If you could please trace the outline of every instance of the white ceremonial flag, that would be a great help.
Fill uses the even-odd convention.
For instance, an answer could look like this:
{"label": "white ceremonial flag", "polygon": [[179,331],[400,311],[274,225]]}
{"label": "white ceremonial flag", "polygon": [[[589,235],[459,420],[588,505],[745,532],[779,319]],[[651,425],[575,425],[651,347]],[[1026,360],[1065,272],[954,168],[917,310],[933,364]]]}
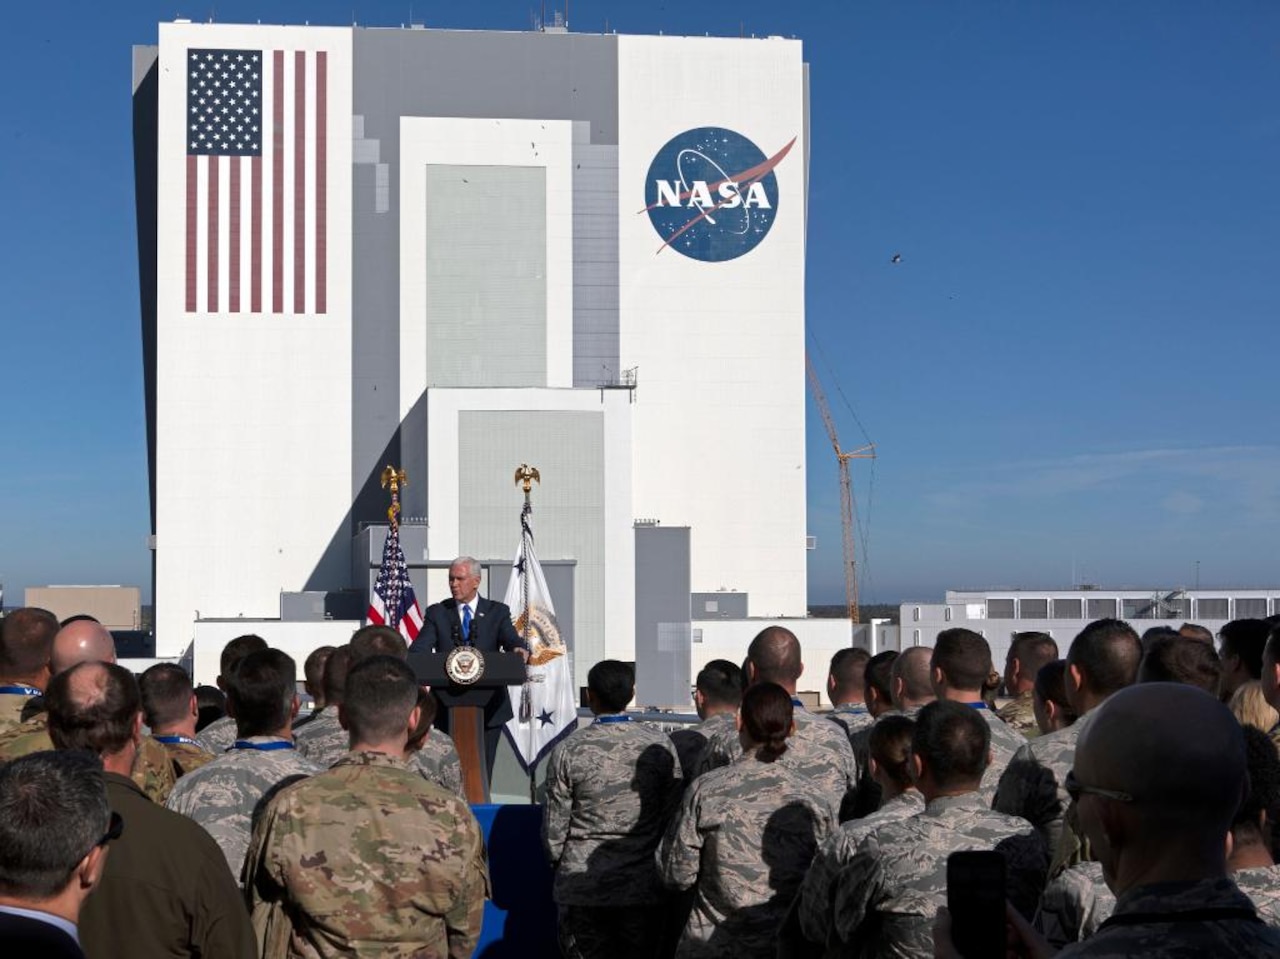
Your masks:
{"label": "white ceremonial flag", "polygon": [[560,632],[550,594],[533,546],[533,536],[528,522],[529,508],[527,504],[522,516],[522,535],[505,597],[517,632],[528,641],[530,655],[525,686],[508,687],[514,716],[506,725],[509,737],[526,772],[531,771],[546,752],[578,723],[570,652]]}

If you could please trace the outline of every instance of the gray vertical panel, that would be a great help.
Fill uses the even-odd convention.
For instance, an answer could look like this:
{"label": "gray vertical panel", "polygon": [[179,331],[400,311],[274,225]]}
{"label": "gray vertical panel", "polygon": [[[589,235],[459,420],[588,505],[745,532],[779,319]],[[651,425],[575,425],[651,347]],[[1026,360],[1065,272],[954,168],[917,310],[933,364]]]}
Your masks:
{"label": "gray vertical panel", "polygon": [[386,459],[399,463],[399,124],[401,116],[560,119],[586,122],[592,144],[616,144],[618,135],[617,37],[607,36],[357,28],[353,32],[353,113],[364,119],[359,158],[367,161],[376,151],[380,164],[356,163],[353,168],[352,311],[353,315],[352,446],[353,521],[378,521],[386,508],[376,477]]}
{"label": "gray vertical panel", "polygon": [[575,128],[573,188],[573,382],[575,387],[591,387],[616,383],[619,376],[619,289],[618,148],[614,145],[599,145],[581,142]]}
{"label": "gray vertical panel", "polygon": [[424,172],[426,180],[425,219],[426,357],[427,387],[538,387],[546,385],[546,171],[544,167],[428,165]]}
{"label": "gray vertical panel", "polygon": [[688,706],[690,693],[688,683],[691,672],[691,574],[690,529],[686,527],[636,527],[635,532],[636,568],[635,608],[636,624],[635,641],[636,657],[637,700],[640,705],[665,706]]}
{"label": "gray vertical panel", "polygon": [[[573,620],[575,684],[582,687],[589,666],[604,656],[604,570],[605,566],[603,428],[603,413],[576,411],[462,411],[459,416],[459,530],[461,551],[476,556],[514,556],[519,541],[522,494],[513,481],[514,471],[523,462],[540,469],[543,483],[534,487],[532,524],[539,560],[576,559]],[[559,596],[552,592],[559,616]]]}

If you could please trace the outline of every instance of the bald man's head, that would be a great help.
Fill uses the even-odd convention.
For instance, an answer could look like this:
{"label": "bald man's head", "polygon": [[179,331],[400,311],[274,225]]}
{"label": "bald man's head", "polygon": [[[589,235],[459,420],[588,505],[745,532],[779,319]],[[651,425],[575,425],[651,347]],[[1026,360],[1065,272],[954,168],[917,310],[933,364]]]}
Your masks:
{"label": "bald man's head", "polygon": [[930,647],[912,647],[902,652],[893,663],[892,678],[894,705],[899,708],[923,705],[934,700],[931,666],[933,651]]}
{"label": "bald man's head", "polygon": [[[1225,705],[1203,690],[1181,683],[1145,683],[1121,689],[1096,709],[1093,719],[1080,733],[1074,764],[1075,777],[1083,785],[1126,793],[1133,799],[1121,806],[1133,814],[1125,819],[1129,841],[1201,843],[1220,846],[1245,793],[1247,748],[1239,725]],[[1087,797],[1090,802],[1119,802],[1102,797]]]}
{"label": "bald man's head", "polygon": [[51,664],[54,676],[80,663],[89,662],[116,663],[116,654],[114,641],[109,631],[98,622],[91,620],[76,620],[60,629],[54,639]]}
{"label": "bald man's head", "polygon": [[138,684],[131,672],[113,663],[85,662],[73,666],[53,677],[46,693],[49,732],[56,749],[85,749],[104,757],[119,753],[134,739],[140,722],[141,700]]}
{"label": "bald man's head", "polygon": [[800,644],[794,633],[784,627],[770,626],[759,633],[753,640],[748,649],[748,661],[753,669],[752,682],[775,682],[794,694],[796,682],[803,671]]}

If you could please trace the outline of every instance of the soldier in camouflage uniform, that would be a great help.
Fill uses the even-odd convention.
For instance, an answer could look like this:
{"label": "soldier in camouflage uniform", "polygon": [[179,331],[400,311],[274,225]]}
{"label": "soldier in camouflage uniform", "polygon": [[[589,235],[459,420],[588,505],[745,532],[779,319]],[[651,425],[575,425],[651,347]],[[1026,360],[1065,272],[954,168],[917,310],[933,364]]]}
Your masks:
{"label": "soldier in camouflage uniform", "polygon": [[278,650],[267,649],[244,656],[230,680],[228,695],[238,726],[239,736],[230,750],[180,779],[166,803],[169,809],[187,816],[203,827],[217,842],[234,877],[240,878],[255,812],[276,790],[320,771],[321,767],[296,754],[290,726],[299,704],[296,692],[296,667],[292,658]]}
{"label": "soldier in camouflage uniform", "polygon": [[723,956],[738,959],[774,959],[779,926],[816,850],[835,824],[828,805],[814,799],[808,782],[778,760],[787,750],[788,737],[794,729],[790,694],[774,683],[757,683],[746,692],[739,712],[743,752],[731,765],[707,773],[692,784],[662,842],[658,857],[664,881],[672,890],[696,889],[693,907],[675,955],[680,959]]}
{"label": "soldier in camouflage uniform", "polygon": [[489,887],[481,829],[466,803],[407,768],[402,759],[410,729],[418,723],[417,681],[407,664],[392,656],[375,656],[350,670],[345,706],[353,749],[327,770],[282,790],[268,803],[255,828],[245,866],[246,886],[262,959],[409,959],[413,957],[470,958],[477,941]]}
{"label": "soldier in camouflage uniform", "polygon": [[828,718],[840,725],[850,738],[859,730],[870,726],[875,721],[865,701],[866,669],[871,657],[867,651],[855,648],[840,649],[832,658],[827,681],[827,692],[834,709]]}
{"label": "soldier in camouflage uniform", "polygon": [[161,663],[148,668],[139,679],[145,720],[151,729],[153,738],[164,747],[169,756],[176,777],[180,777],[204,765],[214,758],[213,754],[202,748],[194,739],[198,710],[190,677],[182,667],[171,663]]}
{"label": "soldier in camouflage uniform", "polygon": [[1049,881],[1043,893],[1033,926],[1056,950],[1092,936],[1115,909],[1115,897],[1105,883],[1101,863],[1094,861],[1083,861],[1065,868]]}
{"label": "soldier in camouflage uniform", "polygon": [[908,766],[914,722],[902,715],[885,715],[878,720],[870,733],[870,775],[880,786],[883,799],[879,809],[862,818],[843,823],[828,839],[814,857],[797,897],[796,908],[800,928],[809,944],[831,958],[840,954],[840,942],[834,934],[835,892],[837,878],[852,858],[862,840],[884,824],[898,822],[924,811],[923,797],[914,786]]}
{"label": "soldier in camouflage uniform", "polygon": [[1007,724],[1031,740],[1040,734],[1034,711],[1033,694],[1036,677],[1043,666],[1058,659],[1059,654],[1056,642],[1045,632],[1016,632],[1007,655],[1003,679],[1005,691],[1013,699],[997,711],[997,716]]}
{"label": "soldier in camouflage uniform", "polygon": [[[216,680],[217,687],[225,693],[228,688],[231,675],[239,661],[250,653],[267,649],[267,642],[261,637],[251,633],[236,637],[227,643],[220,654],[220,672]],[[219,755],[230,749],[237,736],[236,720],[229,714],[216,720],[201,730],[196,738],[200,746],[215,755]]]}
{"label": "soldier in camouflage uniform", "polygon": [[719,659],[708,662],[695,679],[694,701],[697,714],[702,722],[696,726],[680,728],[671,732],[670,736],[678,754],[683,776],[687,784],[695,776],[698,763],[709,738],[718,731],[733,726],[736,712],[742,697],[743,683],[741,667],[727,660]]}
{"label": "soldier in camouflage uniform", "polygon": [[[840,727],[805,710],[801,701],[793,699],[797,729],[781,762],[797,771],[829,806],[836,817],[851,803],[856,783],[856,768],[849,741]],[[796,685],[803,668],[799,642],[792,632],[782,627],[771,626],[759,633],[748,647],[747,676],[749,685],[759,682],[772,682],[784,687],[794,698]],[[709,739],[698,765],[698,775],[731,764],[743,751],[736,732],[721,726]]]}
{"label": "soldier in camouflage uniform", "polygon": [[554,872],[554,898],[560,910],[560,943],[568,958],[652,957],[662,931],[658,907],[665,899],[654,853],[680,798],[682,779],[677,755],[669,737],[654,728],[634,722],[623,711],[634,695],[634,676],[628,664],[606,659],[594,665],[588,675],[588,703],[597,718],[591,725],[577,729],[553,749],[547,763],[543,843]]}
{"label": "soldier in camouflage uniform", "polygon": [[58,623],[55,617],[47,611],[36,607],[25,607],[14,610],[0,622],[0,735],[22,723],[24,706],[34,697],[41,695],[50,676],[50,662],[54,637],[58,630]]}
{"label": "soldier in camouflage uniform", "polygon": [[933,957],[932,923],[938,908],[946,903],[946,856],[961,850],[996,850],[1006,858],[1007,898],[1022,913],[1031,916],[1043,885],[1048,858],[1039,837],[1027,822],[989,810],[979,790],[990,746],[990,725],[967,705],[947,701],[928,704],[919,713],[913,733],[911,762],[915,779],[927,804],[921,814],[879,826],[863,839],[835,883],[834,929],[847,954],[901,959]]}
{"label": "soldier in camouflage uniform", "polygon": [[990,727],[991,762],[983,776],[981,792],[988,805],[994,797],[1002,773],[1019,749],[1026,745],[1026,739],[998,718],[984,698],[984,692],[993,685],[992,663],[989,645],[984,637],[968,629],[954,628],[939,632],[933,651],[931,662],[933,684],[936,698],[960,703],[977,710]]}
{"label": "soldier in camouflage uniform", "polygon": [[453,742],[449,736],[441,731],[433,729],[433,722],[438,706],[436,699],[430,691],[420,689],[418,695],[418,705],[421,715],[418,728],[413,731],[407,744],[405,759],[408,764],[418,770],[424,778],[465,799],[460,760]]}
{"label": "soldier in camouflage uniform", "polygon": [[1074,760],[1077,741],[1091,721],[1091,711],[1117,691],[1134,683],[1142,654],[1140,641],[1135,631],[1121,620],[1105,619],[1091,623],[1075,637],[1068,653],[1066,676],[1068,696],[1081,716],[1073,725],[1048,734],[1022,746],[999,781],[993,806],[999,811],[1031,821],[1044,838],[1052,855],[1052,874],[1088,855],[1077,833],[1064,828],[1070,801],[1064,782]]}
{"label": "soldier in camouflage uniform", "polygon": [[[880,712],[877,721],[891,714],[913,719],[924,705],[934,700],[931,670],[932,650],[926,647],[910,647],[901,654],[886,653],[874,658],[868,666],[868,678],[877,677],[887,671],[887,684],[890,690],[889,708]],[[853,733],[851,741],[857,772],[857,790],[851,813],[854,818],[862,818],[877,810],[882,803],[881,788],[869,773],[869,743],[873,725]],[[876,662],[881,656],[885,657],[881,665]],[[868,703],[872,702],[873,695],[868,697]]]}

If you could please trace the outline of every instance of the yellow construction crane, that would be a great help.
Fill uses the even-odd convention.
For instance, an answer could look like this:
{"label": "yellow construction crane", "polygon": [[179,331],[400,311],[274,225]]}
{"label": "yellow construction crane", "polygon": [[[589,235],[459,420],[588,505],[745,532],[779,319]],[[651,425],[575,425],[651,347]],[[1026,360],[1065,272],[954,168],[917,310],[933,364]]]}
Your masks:
{"label": "yellow construction crane", "polygon": [[859,600],[854,531],[854,515],[853,496],[849,464],[850,459],[875,459],[875,445],[871,444],[846,452],[841,449],[834,421],[816,371],[806,351],[806,371],[812,393],[837,459],[841,491],[841,512],[843,536],[843,554],[847,604],[850,618],[853,623],[860,622]]}

